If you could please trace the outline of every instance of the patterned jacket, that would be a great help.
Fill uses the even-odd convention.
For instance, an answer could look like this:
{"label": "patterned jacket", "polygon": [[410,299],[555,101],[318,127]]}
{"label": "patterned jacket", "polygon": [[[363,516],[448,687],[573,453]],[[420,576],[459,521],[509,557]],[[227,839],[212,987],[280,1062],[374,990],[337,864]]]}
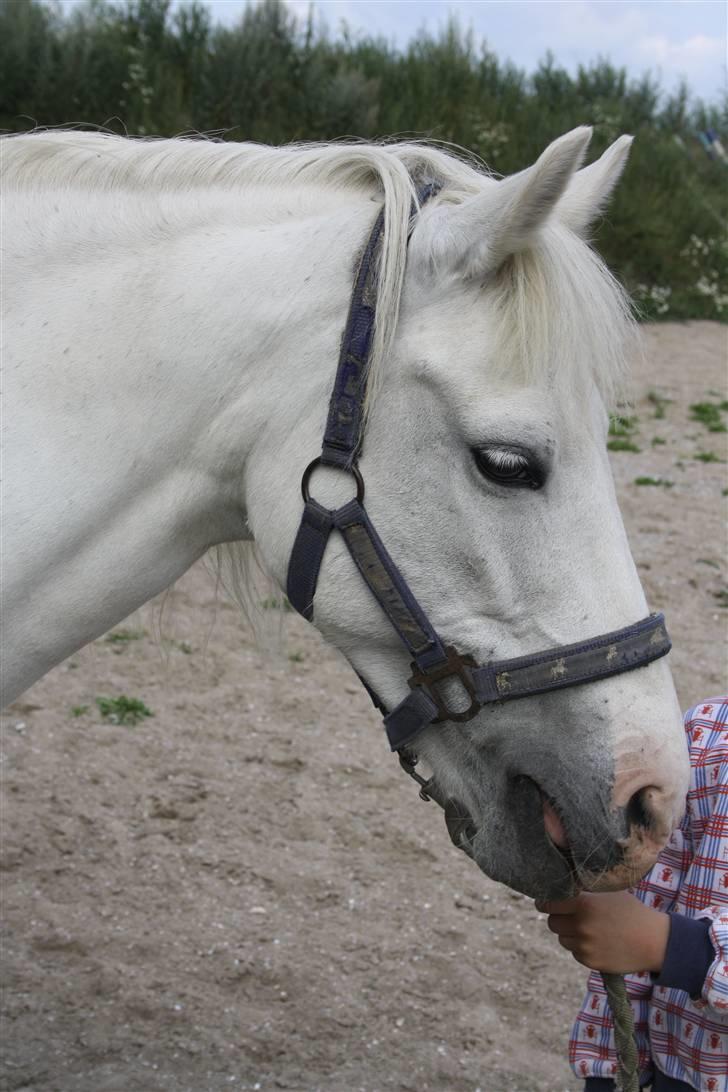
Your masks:
{"label": "patterned jacket", "polygon": [[[643,1086],[654,1079],[654,1091],[692,1089],[702,1092],[728,1092],[728,698],[710,699],[690,709],[684,718],[691,761],[691,779],[684,820],[671,837],[655,865],[634,891],[645,904],[672,915],[665,963],[659,975],[641,973],[626,976],[635,1019]],[[604,1092],[615,1087],[616,1059],[611,1017],[599,975],[591,973],[587,992],[570,1037],[569,1058],[575,1074],[586,1079],[586,1092]]]}

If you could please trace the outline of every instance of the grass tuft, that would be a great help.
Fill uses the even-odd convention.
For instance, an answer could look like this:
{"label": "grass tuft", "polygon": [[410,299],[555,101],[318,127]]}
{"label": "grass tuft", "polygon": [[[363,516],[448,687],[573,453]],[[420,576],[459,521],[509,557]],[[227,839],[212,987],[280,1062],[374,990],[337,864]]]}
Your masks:
{"label": "grass tuft", "polygon": [[611,417],[609,427],[609,436],[626,437],[633,435],[637,429],[638,419],[636,416],[630,416],[616,415]]}
{"label": "grass tuft", "polygon": [[652,477],[653,476],[640,476],[634,479],[634,484],[638,486],[660,486],[668,489],[674,487],[674,482],[665,479]]}
{"label": "grass tuft", "polygon": [[96,703],[103,718],[114,724],[121,724],[134,725],[144,718],[154,716],[152,712],[141,699],[131,698],[125,695],[120,695],[115,698],[100,696],[96,698]]}
{"label": "grass tuft", "polygon": [[122,652],[131,642],[143,639],[146,635],[146,631],[142,629],[137,630],[131,629],[122,628],[112,631],[104,637],[104,643],[112,644],[114,652]]}
{"label": "grass tuft", "polygon": [[691,415],[692,419],[698,421],[710,432],[724,432],[728,431],[722,418],[721,413],[726,411],[727,404],[725,402],[721,403],[709,402],[698,402],[690,405]]}
{"label": "grass tuft", "polygon": [[706,463],[722,463],[726,460],[721,459],[715,452],[711,451],[699,452],[694,455],[694,459]]}
{"label": "grass tuft", "polygon": [[622,451],[638,453],[642,450],[633,442],[629,438],[618,437],[609,441],[608,440],[607,448],[611,451]]}

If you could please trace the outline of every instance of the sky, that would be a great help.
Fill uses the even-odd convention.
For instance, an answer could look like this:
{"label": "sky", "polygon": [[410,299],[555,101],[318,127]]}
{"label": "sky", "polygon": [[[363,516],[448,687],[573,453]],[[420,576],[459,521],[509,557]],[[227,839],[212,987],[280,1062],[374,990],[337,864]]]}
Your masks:
{"label": "sky", "polygon": [[[464,27],[471,26],[501,60],[508,59],[530,72],[549,49],[569,71],[600,56],[638,76],[647,70],[660,78],[662,86],[670,91],[683,76],[696,95],[711,100],[725,89],[728,40],[728,6],[724,0],[495,0],[314,0],[318,18],[323,18],[334,35],[344,20],[352,32],[380,36],[401,47],[423,26],[434,33],[455,13]],[[206,0],[216,22],[236,23],[249,0]],[[288,0],[288,6],[299,16],[306,17],[310,0]],[[87,0],[62,0],[65,8]],[[187,0],[174,0],[175,7]]]}

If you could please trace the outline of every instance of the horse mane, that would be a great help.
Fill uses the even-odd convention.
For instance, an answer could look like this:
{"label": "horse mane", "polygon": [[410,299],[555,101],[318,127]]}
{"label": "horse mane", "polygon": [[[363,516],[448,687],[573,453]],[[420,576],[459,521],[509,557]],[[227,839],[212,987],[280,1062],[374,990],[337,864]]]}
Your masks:
{"label": "horse mane", "polygon": [[386,209],[379,286],[379,298],[370,377],[372,388],[378,387],[379,363],[384,359],[395,335],[405,263],[409,215],[419,178],[438,179],[454,193],[477,192],[483,176],[461,158],[424,143],[389,143],[341,142],[292,144],[279,147],[191,138],[128,138],[113,134],[75,130],[42,130],[0,139],[0,176],[4,190],[13,187],[23,190],[69,189],[98,192],[129,191],[150,194],[186,193],[203,189],[239,190],[251,187],[316,186],[381,196]]}
{"label": "horse mane", "polygon": [[[434,181],[442,187],[434,202],[461,203],[495,184],[495,177],[480,160],[455,146],[439,147],[428,141],[302,143],[278,147],[195,138],[135,138],[72,130],[43,130],[0,138],[0,177],[4,191],[80,190],[142,192],[146,195],[184,193],[213,188],[235,191],[252,187],[315,186],[355,192],[382,200],[386,209],[378,292],[377,320],[370,369],[370,401],[376,395],[396,329],[406,261],[410,212],[419,182]],[[534,383],[557,380],[566,397],[582,391],[585,377],[594,380],[609,405],[622,394],[625,354],[634,328],[628,298],[600,258],[584,241],[553,219],[532,248],[511,256],[483,288],[493,295],[495,322],[492,358],[498,378]]]}

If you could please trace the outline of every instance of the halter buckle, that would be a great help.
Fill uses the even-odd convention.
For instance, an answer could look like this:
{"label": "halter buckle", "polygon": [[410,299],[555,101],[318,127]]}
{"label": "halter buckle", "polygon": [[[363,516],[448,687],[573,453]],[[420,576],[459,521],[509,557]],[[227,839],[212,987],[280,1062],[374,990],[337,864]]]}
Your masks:
{"label": "halter buckle", "polygon": [[[478,666],[472,656],[460,654],[453,646],[445,646],[446,660],[426,670],[421,670],[416,663],[412,664],[413,673],[407,684],[412,688],[419,687],[425,690],[438,708],[438,715],[433,724],[445,721],[465,722],[473,718],[481,707],[471,670]],[[470,699],[470,706],[465,710],[458,712],[451,710],[445,699],[440,693],[438,684],[453,677],[459,680]]]}

